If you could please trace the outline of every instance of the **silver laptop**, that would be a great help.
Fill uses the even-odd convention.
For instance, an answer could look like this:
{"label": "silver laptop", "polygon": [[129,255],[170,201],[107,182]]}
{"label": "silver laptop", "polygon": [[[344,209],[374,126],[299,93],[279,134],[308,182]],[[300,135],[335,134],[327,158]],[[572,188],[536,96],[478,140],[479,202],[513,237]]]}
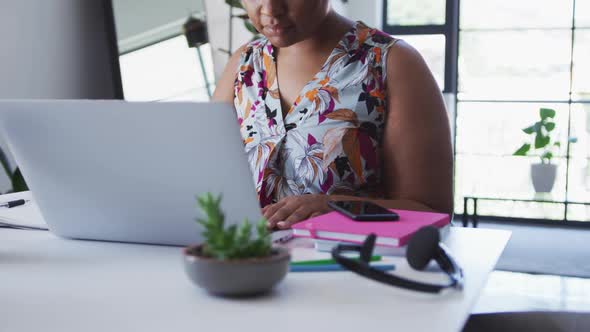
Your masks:
{"label": "silver laptop", "polygon": [[[223,195],[222,203],[226,216],[226,224],[238,223],[247,218],[252,222],[258,222],[262,217],[235,114],[230,105],[217,103],[149,103],[114,101],[0,101],[0,135],[8,144],[51,231],[60,236],[70,238],[175,245],[193,244],[201,241],[201,228],[195,220],[203,215],[197,205],[196,196],[208,192]],[[288,238],[288,232],[281,232],[272,236],[275,240]]]}

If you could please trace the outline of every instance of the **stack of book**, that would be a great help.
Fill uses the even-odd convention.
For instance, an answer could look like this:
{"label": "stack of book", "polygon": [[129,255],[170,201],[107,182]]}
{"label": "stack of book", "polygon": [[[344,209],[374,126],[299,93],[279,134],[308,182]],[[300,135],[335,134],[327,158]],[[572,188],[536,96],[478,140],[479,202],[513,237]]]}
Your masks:
{"label": "stack of book", "polygon": [[369,234],[375,233],[377,237],[374,255],[405,255],[407,242],[416,231],[425,226],[434,226],[441,229],[441,237],[444,238],[450,226],[450,216],[446,214],[427,212],[422,212],[402,210],[392,210],[400,216],[398,221],[389,221],[361,222],[353,220],[338,212],[331,212],[299,223],[293,226],[293,235],[297,237],[306,237],[314,239],[315,248],[320,251],[331,251],[334,246],[340,243],[352,243],[361,244]]}

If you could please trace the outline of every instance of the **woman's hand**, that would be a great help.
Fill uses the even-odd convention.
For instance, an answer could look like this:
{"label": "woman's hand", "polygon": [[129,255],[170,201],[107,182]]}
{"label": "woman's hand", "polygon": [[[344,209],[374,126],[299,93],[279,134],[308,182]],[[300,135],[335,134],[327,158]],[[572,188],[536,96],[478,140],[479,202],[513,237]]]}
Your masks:
{"label": "woman's hand", "polygon": [[285,229],[289,228],[296,223],[307,219],[313,217],[333,211],[326,203],[330,200],[330,196],[321,194],[307,194],[305,195],[301,195],[291,196],[284,198],[277,203],[265,206],[262,211],[264,216],[267,220],[268,226],[271,229],[276,227],[280,229]]}

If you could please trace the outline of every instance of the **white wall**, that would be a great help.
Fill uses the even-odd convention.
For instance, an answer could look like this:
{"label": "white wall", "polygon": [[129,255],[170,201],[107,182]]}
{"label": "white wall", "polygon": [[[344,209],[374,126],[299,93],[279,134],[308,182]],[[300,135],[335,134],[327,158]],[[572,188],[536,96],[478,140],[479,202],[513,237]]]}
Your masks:
{"label": "white wall", "polygon": [[[109,99],[115,96],[110,60],[110,55],[103,13],[103,1],[57,0],[42,1],[36,0],[0,0],[0,40],[2,44],[0,54],[0,99]],[[3,172],[0,172],[0,193],[8,190],[8,181]],[[5,145],[0,142],[4,150]]]}
{"label": "white wall", "polygon": [[102,1],[56,0],[47,1],[31,0],[12,1],[8,0],[0,0],[0,40],[2,44],[0,55],[0,98],[112,98],[114,94],[111,74],[110,59],[105,32]]}

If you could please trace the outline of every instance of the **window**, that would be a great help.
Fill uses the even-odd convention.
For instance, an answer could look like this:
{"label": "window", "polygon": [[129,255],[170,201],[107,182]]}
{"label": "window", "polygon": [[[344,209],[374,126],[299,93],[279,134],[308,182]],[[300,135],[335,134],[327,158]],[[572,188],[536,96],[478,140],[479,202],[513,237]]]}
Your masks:
{"label": "window", "polygon": [[[559,201],[590,202],[590,154],[588,149],[590,98],[590,57],[590,29],[581,27],[589,21],[590,0],[500,0],[491,2],[486,0],[461,1],[459,34],[457,114],[456,119],[456,213],[463,213],[462,197],[495,194],[508,198],[536,198],[530,178],[530,164],[537,161],[539,157],[513,157],[512,153],[528,138],[519,130],[537,121],[539,107],[548,107],[556,110],[556,138],[562,145],[553,160],[557,167],[557,176],[553,191],[544,197]],[[478,210],[483,214],[494,216],[549,219],[564,219],[582,221],[590,219],[590,209],[584,205],[488,201]],[[576,137],[578,142],[568,145],[568,137]]]}
{"label": "window", "polygon": [[573,74],[572,98],[577,101],[585,101],[590,102],[590,28],[586,29],[576,29],[574,33],[573,58]]}
{"label": "window", "polygon": [[432,73],[442,91],[446,83],[444,82],[445,74],[445,51],[444,53],[446,39],[444,35],[407,35],[402,37],[407,42],[420,52]]}
{"label": "window", "polygon": [[[479,214],[491,216],[549,219],[590,220],[590,207],[566,202],[590,202],[590,55],[590,0],[467,0],[384,0],[384,31],[406,40],[421,52],[443,90],[454,94],[456,102],[455,122],[455,213],[463,213],[463,196],[498,196],[508,198],[550,198],[563,203],[480,201]],[[521,129],[535,122],[541,106],[556,109],[556,137],[562,146],[553,159],[558,166],[554,190],[548,195],[535,195],[530,176],[530,166],[538,157],[515,157],[511,155],[527,138]],[[575,138],[577,142],[567,144],[570,138]]]}
{"label": "window", "polygon": [[207,80],[205,78],[199,62],[199,56],[196,49],[188,47],[184,34],[170,39],[121,55],[120,62],[122,82],[125,99],[129,101],[175,101],[179,100],[196,101],[209,101],[208,89],[214,91],[214,76],[210,45],[206,44],[200,47],[200,51],[205,69]]}
{"label": "window", "polygon": [[387,25],[392,26],[410,26],[433,25],[445,25],[446,0],[423,0],[405,1],[387,0]]}
{"label": "window", "polygon": [[396,37],[403,39],[415,48],[421,53],[440,87],[445,92],[456,92],[456,75],[452,75],[456,70],[456,27],[458,20],[457,11],[457,0],[385,0],[384,4],[383,19],[384,25],[383,30]]}
{"label": "window", "polygon": [[576,27],[581,28],[590,28],[590,1],[588,0],[576,0],[576,4],[575,23]]}
{"label": "window", "polygon": [[459,100],[553,100],[568,101],[569,95],[571,36],[571,30],[527,30],[489,30],[462,30],[460,34],[459,67]]}

